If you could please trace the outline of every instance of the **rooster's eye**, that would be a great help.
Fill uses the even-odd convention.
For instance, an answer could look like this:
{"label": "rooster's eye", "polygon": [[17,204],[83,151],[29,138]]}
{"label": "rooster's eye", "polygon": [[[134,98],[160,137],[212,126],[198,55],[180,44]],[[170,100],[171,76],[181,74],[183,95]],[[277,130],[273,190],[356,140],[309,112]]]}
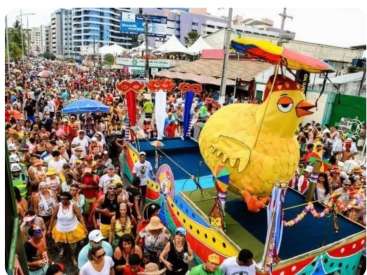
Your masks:
{"label": "rooster's eye", "polygon": [[291,110],[293,106],[293,101],[290,97],[286,96],[284,96],[279,99],[277,104],[278,108],[281,112],[287,112],[291,111]]}

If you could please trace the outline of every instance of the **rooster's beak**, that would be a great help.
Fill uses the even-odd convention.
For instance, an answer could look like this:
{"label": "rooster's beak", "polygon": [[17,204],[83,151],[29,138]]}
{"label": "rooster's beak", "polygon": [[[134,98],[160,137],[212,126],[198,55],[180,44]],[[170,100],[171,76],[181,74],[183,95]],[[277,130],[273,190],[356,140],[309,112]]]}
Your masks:
{"label": "rooster's beak", "polygon": [[310,111],[308,111],[316,106],[314,105],[309,102],[305,100],[302,100],[301,103],[300,101],[296,107],[296,113],[298,117],[300,117],[312,114],[314,112]]}

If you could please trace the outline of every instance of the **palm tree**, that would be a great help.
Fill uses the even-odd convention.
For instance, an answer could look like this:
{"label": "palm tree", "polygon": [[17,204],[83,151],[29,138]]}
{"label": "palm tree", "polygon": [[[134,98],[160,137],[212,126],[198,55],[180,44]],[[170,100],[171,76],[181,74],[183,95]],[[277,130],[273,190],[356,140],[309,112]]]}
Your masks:
{"label": "palm tree", "polygon": [[[17,20],[12,28],[8,28],[9,46],[9,53],[11,58],[15,60],[19,60],[22,56],[22,50],[24,55],[24,48],[25,50],[27,48],[26,44],[26,40],[27,40],[24,33],[23,34],[21,33],[21,29],[20,22]],[[23,50],[22,47],[22,39],[21,35],[24,35],[23,36]]]}
{"label": "palm tree", "polygon": [[197,31],[193,31],[195,30],[192,31],[186,34],[188,35],[183,39],[185,39],[185,43],[187,47],[191,46],[199,37],[200,36]]}

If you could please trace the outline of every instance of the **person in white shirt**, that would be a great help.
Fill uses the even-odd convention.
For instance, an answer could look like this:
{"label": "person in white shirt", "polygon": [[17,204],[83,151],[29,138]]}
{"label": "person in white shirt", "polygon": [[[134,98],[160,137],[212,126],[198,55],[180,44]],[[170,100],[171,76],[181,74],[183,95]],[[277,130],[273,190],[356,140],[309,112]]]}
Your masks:
{"label": "person in white shirt", "polygon": [[70,158],[69,163],[73,168],[75,165],[77,160],[81,160],[82,159],[84,155],[83,154],[83,148],[80,146],[75,148],[73,153],[71,157]]}
{"label": "person in white shirt", "polygon": [[228,258],[223,261],[220,267],[221,271],[222,271],[223,275],[255,275],[256,273],[255,263],[253,259],[253,255],[252,252],[246,249],[242,249],[239,253],[237,257],[233,256]]}
{"label": "person in white shirt", "polygon": [[104,255],[106,254],[106,253],[102,246],[96,246],[98,247],[93,247],[89,249],[88,256],[89,260],[80,270],[80,275],[99,275],[97,274],[106,275],[115,275],[114,267],[114,263],[113,259],[109,256]]}
{"label": "person in white shirt", "polygon": [[58,172],[56,173],[61,174],[63,171],[63,165],[67,163],[65,159],[60,156],[60,152],[57,150],[56,150],[52,152],[52,158],[49,160],[48,165],[48,169],[53,168]]}
{"label": "person in white shirt", "polygon": [[115,173],[115,169],[113,165],[112,164],[108,166],[107,167],[107,173],[102,176],[99,181],[99,186],[102,190],[103,188],[103,193],[107,194],[108,185],[114,180],[121,180],[120,176]]}
{"label": "person in white shirt", "polygon": [[72,148],[80,146],[82,147],[84,155],[88,154],[87,153],[87,149],[89,145],[89,137],[85,135],[85,131],[84,130],[80,130],[77,137],[75,137],[72,141],[71,146]]}
{"label": "person in white shirt", "polygon": [[133,172],[133,175],[140,178],[140,185],[142,200],[140,201],[144,202],[144,200],[146,193],[147,183],[149,179],[154,179],[153,169],[151,164],[150,162],[146,160],[146,153],[144,152],[140,152],[139,155],[139,161],[134,164],[132,174]]}

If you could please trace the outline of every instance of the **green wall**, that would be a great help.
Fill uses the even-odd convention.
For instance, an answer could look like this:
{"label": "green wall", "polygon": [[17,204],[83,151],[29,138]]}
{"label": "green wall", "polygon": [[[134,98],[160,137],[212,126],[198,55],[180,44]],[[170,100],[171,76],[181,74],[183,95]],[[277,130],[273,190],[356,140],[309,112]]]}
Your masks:
{"label": "green wall", "polygon": [[334,125],[339,122],[342,117],[355,119],[357,116],[359,120],[366,122],[366,98],[362,97],[353,96],[336,94],[334,98],[334,102],[333,102],[330,116],[327,122],[330,125]]}

